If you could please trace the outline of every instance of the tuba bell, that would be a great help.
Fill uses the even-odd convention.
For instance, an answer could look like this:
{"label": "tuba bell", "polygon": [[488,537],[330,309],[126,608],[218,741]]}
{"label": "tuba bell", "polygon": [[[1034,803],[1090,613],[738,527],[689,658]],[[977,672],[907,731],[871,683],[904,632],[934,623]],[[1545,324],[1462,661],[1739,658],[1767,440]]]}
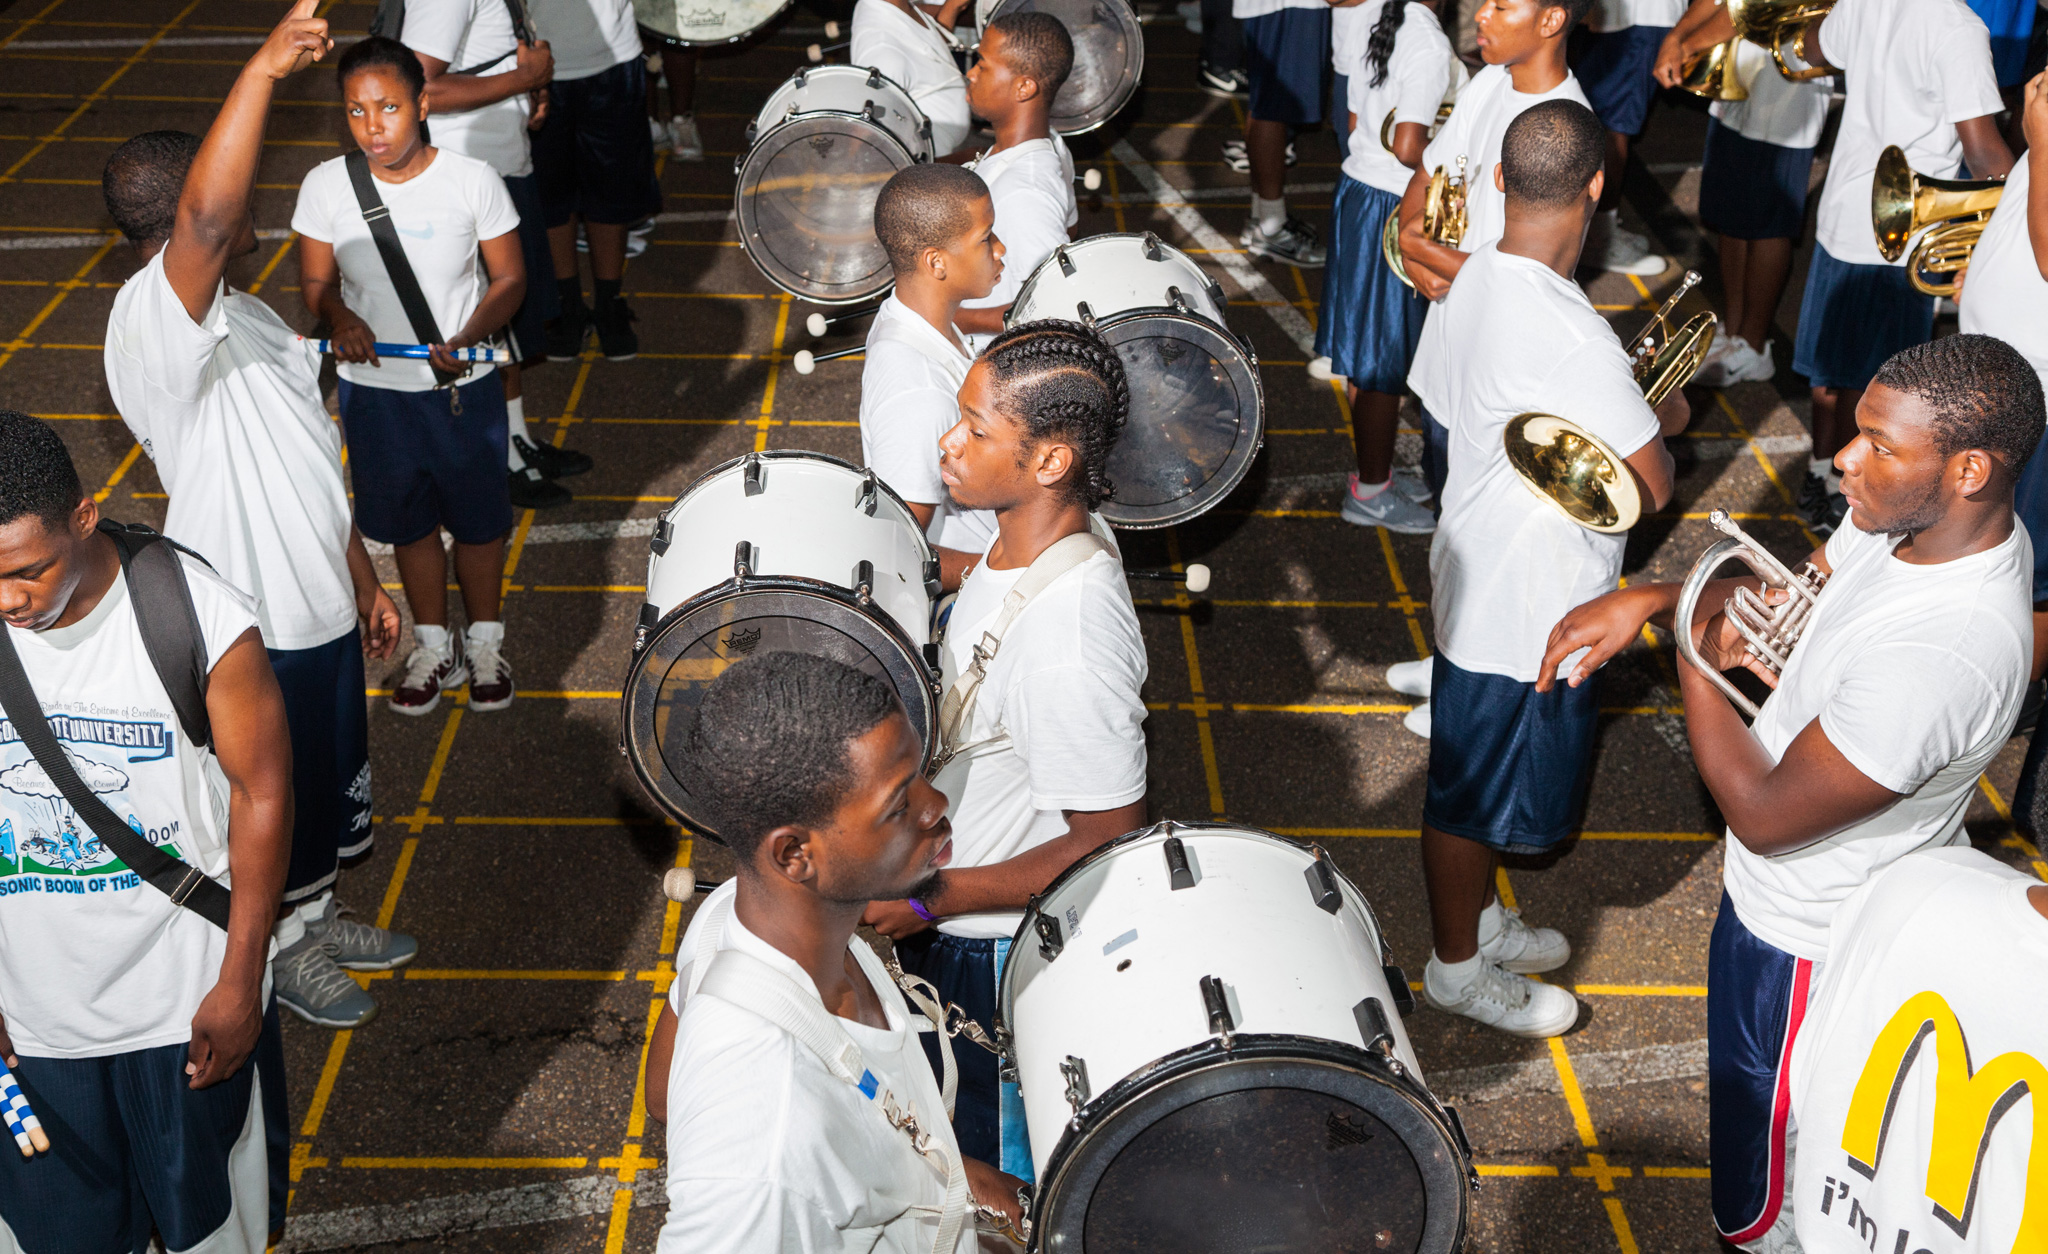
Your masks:
{"label": "tuba bell", "polygon": [[[1456,174],[1449,174],[1445,166],[1438,166],[1432,175],[1426,190],[1422,216],[1422,232],[1435,242],[1456,249],[1466,233],[1467,159],[1462,153],[1458,158]],[[1383,227],[1381,244],[1384,258],[1399,280],[1411,289],[1416,286],[1407,272],[1399,248],[1399,227],[1397,214],[1390,216],[1387,226]]]}
{"label": "tuba bell", "polygon": [[[1428,136],[1432,140],[1453,112],[1454,101],[1448,98],[1440,104],[1433,123],[1428,129]],[[1379,129],[1379,140],[1384,150],[1392,153],[1391,140],[1396,110],[1390,108]]]}
{"label": "tuba bell", "polygon": [[[1757,591],[1743,585],[1723,604],[1727,618],[1746,642],[1746,651],[1775,674],[1781,673],[1808,624],[1828,576],[1809,562],[1796,575],[1739,527],[1725,510],[1714,509],[1708,518],[1712,526],[1726,535],[1702,553],[1682,585],[1674,617],[1674,630],[1680,655],[1706,675],[1725,696],[1753,720],[1760,710],[1722,674],[1703,659],[1694,644],[1691,629],[1700,596],[1717,570],[1729,560],[1742,560],[1762,581]],[[1769,604],[1765,595],[1773,589],[1788,592],[1787,600],[1777,605]]]}
{"label": "tuba bell", "polygon": [[[1954,296],[1957,286],[1953,276],[1968,266],[1973,250],[2004,190],[2004,180],[1935,179],[1912,171],[1902,150],[1894,144],[1880,154],[1872,186],[1872,220],[1879,251],[1888,262],[1899,259],[1912,235],[1926,230],[1907,263],[1908,278],[1916,290],[1931,296]],[[1933,279],[1928,275],[1947,275],[1947,279]]]}
{"label": "tuba bell", "polygon": [[1734,102],[1746,100],[1750,93],[1737,73],[1737,50],[1742,42],[1739,37],[1713,46],[1686,59],[1681,68],[1681,88],[1693,95],[1713,101]]}
{"label": "tuba bell", "polygon": [[1712,312],[1699,312],[1674,331],[1670,321],[1681,299],[1701,281],[1698,272],[1688,270],[1678,286],[1640,332],[1626,346],[1636,380],[1642,388],[1647,402],[1654,407],[1675,391],[1687,385],[1704,361],[1714,341],[1718,323]]}
{"label": "tuba bell", "polygon": [[1795,69],[1786,61],[1786,47],[1799,48],[1809,29],[1828,14],[1836,0],[1725,0],[1737,39],[1745,39],[1770,53],[1781,75],[1788,80],[1801,81],[1823,77],[1833,73],[1831,69],[1815,66]]}

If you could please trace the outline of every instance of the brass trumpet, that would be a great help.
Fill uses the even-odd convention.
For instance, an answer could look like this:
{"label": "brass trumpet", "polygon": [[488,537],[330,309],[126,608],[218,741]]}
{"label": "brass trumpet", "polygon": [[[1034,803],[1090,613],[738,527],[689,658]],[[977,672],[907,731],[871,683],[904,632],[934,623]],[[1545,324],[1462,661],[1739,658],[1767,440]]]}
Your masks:
{"label": "brass trumpet", "polygon": [[[1895,145],[1885,148],[1878,161],[1872,187],[1872,223],[1880,252],[1888,262],[1899,259],[1912,235],[1926,230],[1907,262],[1908,278],[1916,290],[1934,297],[1954,296],[1958,286],[1953,276],[1968,266],[1973,250],[2004,190],[2004,180],[1960,180],[1928,178],[1912,171],[1902,150]],[[1927,275],[1948,275],[1946,280],[1929,279]]]}
{"label": "brass trumpet", "polygon": [[1714,341],[1718,323],[1713,312],[1700,312],[1673,331],[1670,320],[1682,298],[1701,281],[1698,272],[1688,270],[1679,285],[1626,347],[1634,374],[1652,408],[1689,382],[1702,365]]}
{"label": "brass trumpet", "polygon": [[[1432,140],[1453,111],[1454,102],[1449,99],[1441,103],[1434,122],[1428,129],[1428,135]],[[1379,138],[1383,148],[1392,153],[1391,141],[1395,110],[1390,109],[1384,119],[1379,129]]]}
{"label": "brass trumpet", "polygon": [[[1458,158],[1456,175],[1450,174],[1440,165],[1432,175],[1426,191],[1422,217],[1423,232],[1434,241],[1454,249],[1462,242],[1466,229],[1467,182],[1465,172],[1467,158],[1461,154]],[[1407,272],[1399,247],[1399,222],[1396,214],[1390,216],[1382,232],[1383,257],[1398,279],[1412,290],[1416,286]]]}
{"label": "brass trumpet", "polygon": [[[1673,621],[1679,652],[1711,680],[1724,695],[1753,720],[1760,709],[1700,655],[1693,642],[1692,627],[1699,598],[1717,570],[1729,560],[1741,560],[1762,580],[1755,592],[1743,585],[1723,605],[1729,621],[1744,638],[1747,652],[1775,674],[1781,674],[1809,621],[1828,577],[1809,561],[1797,575],[1744,532],[1723,509],[1711,512],[1709,522],[1727,537],[1714,543],[1699,558],[1682,585]],[[1774,606],[1765,597],[1774,589],[1789,593],[1785,601]]]}

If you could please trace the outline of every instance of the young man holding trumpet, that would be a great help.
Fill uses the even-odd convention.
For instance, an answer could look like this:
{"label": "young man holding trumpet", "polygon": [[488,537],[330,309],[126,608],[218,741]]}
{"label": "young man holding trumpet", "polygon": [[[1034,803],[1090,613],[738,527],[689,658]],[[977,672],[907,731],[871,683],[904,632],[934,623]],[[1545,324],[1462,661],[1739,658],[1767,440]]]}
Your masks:
{"label": "young man holding trumpet", "polygon": [[[1689,633],[1710,672],[1688,659],[1678,667],[1691,747],[1702,778],[1728,823],[1723,897],[1710,948],[1708,1008],[1712,1201],[1718,1231],[1744,1248],[1768,1248],[1791,1223],[1784,1204],[1790,1135],[1786,1070],[1836,907],[1879,869],[1916,850],[1964,843],[1963,817],[1977,780],[2014,726],[2026,685],[2031,641],[2031,547],[2013,515],[2013,485],[2043,432],[2041,381],[2018,351],[1989,336],[1960,335],[1905,349],[1882,364],[1857,410],[1859,433],[1837,456],[1850,521],[1807,559],[1827,579],[1780,674],[1749,650],[1726,608],[1689,624],[1674,624],[1679,585],[1638,584],[1573,609],[1553,629],[1537,687],[1552,691],[1561,667],[1575,689],[1651,623]],[[1749,669],[1774,690],[1748,727],[1719,687],[1719,670]],[[1746,580],[1708,583],[1701,601],[1720,608]],[[1775,607],[1792,595],[1777,589],[1763,599]]]}

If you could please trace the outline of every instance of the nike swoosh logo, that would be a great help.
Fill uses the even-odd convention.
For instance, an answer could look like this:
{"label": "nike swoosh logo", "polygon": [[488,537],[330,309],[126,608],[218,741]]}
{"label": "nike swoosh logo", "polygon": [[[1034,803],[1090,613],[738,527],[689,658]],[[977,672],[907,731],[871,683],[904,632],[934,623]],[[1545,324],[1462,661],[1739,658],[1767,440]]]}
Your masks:
{"label": "nike swoosh logo", "polygon": [[431,223],[422,230],[412,230],[401,227],[395,227],[400,234],[410,237],[423,240],[431,240],[434,236],[434,229]]}

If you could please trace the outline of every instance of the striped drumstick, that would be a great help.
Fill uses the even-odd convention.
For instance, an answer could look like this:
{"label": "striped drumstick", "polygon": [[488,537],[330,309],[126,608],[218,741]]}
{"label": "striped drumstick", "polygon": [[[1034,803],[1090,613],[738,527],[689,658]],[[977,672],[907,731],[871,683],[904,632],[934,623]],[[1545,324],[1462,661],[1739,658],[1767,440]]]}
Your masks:
{"label": "striped drumstick", "polygon": [[50,1148],[50,1141],[40,1122],[29,1105],[16,1078],[4,1064],[0,1062],[0,1113],[24,1157],[31,1157],[37,1152],[47,1152]]}
{"label": "striped drumstick", "polygon": [[[511,362],[512,356],[509,350],[481,347],[449,349],[449,355],[459,362]],[[431,354],[431,346],[375,342],[372,348],[379,358],[428,359]],[[334,351],[331,339],[310,340],[318,353],[328,354]],[[307,337],[297,337],[303,341]]]}

